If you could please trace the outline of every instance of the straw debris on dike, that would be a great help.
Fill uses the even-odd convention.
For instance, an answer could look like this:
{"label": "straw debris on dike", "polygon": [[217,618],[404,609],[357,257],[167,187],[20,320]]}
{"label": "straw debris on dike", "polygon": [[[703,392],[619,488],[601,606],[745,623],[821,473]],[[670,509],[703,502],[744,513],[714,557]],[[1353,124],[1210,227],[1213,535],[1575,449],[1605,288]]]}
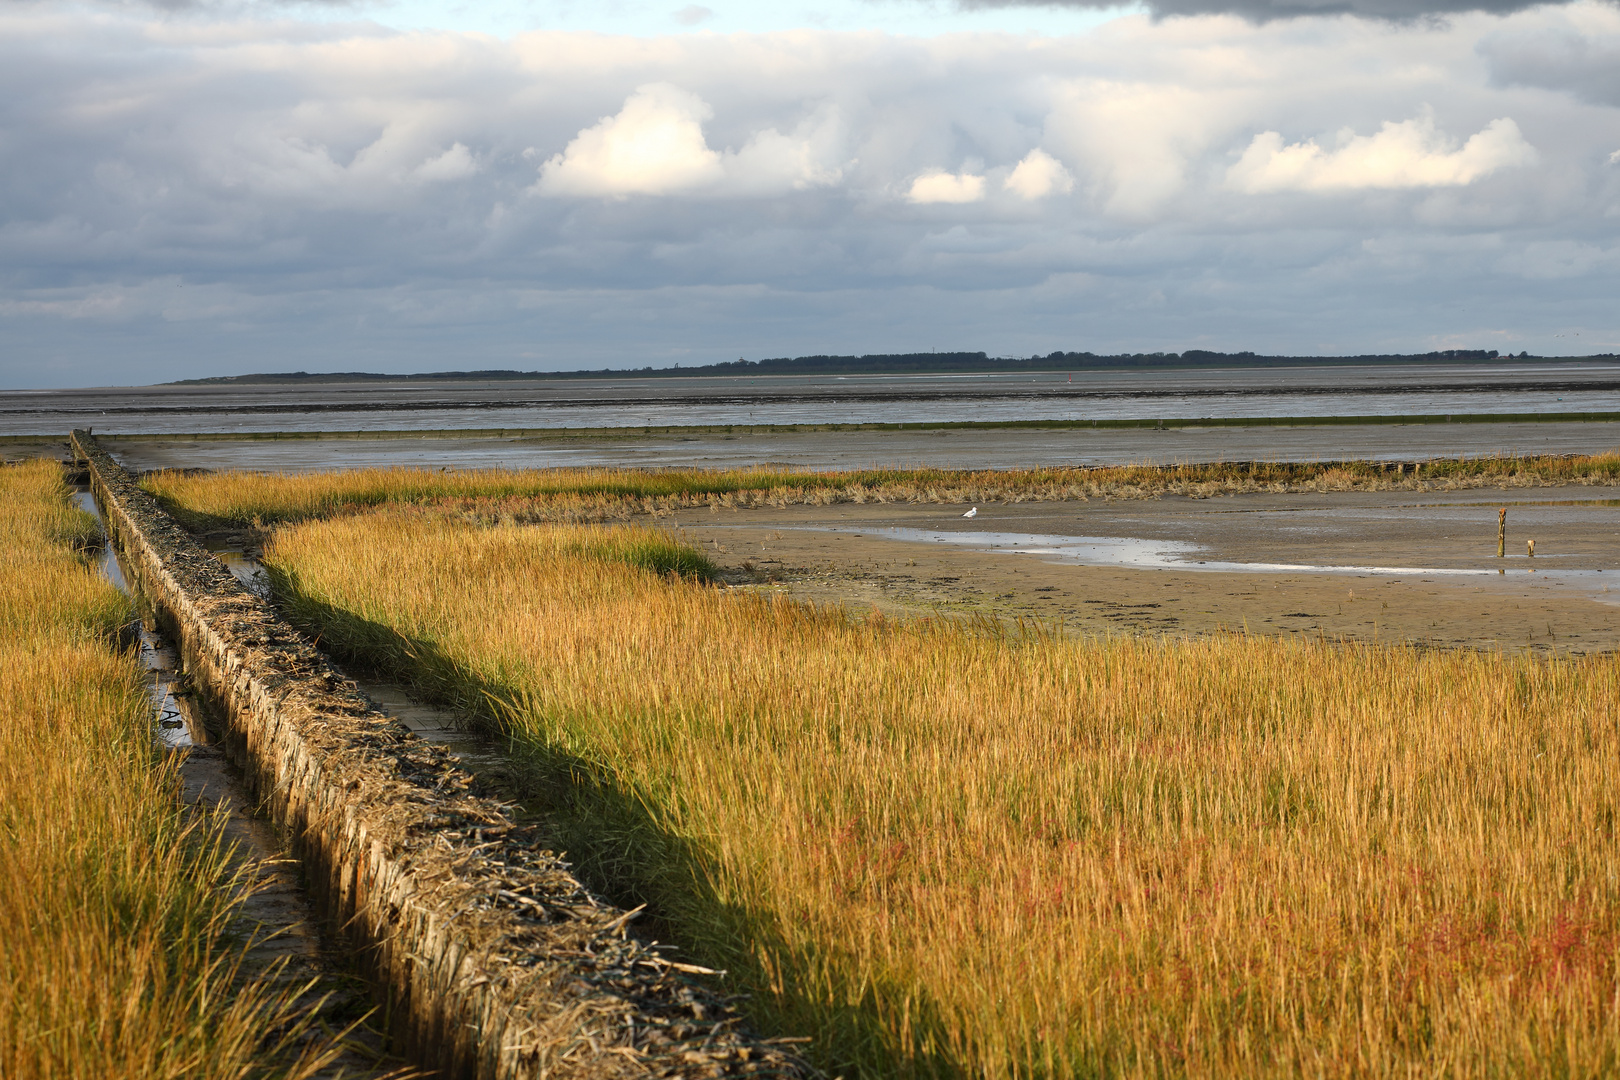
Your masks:
{"label": "straw debris on dike", "polygon": [[[726,968],[762,1031],[809,1036],[815,1063],[853,1077],[1611,1076],[1620,1070],[1620,666],[1613,655],[1572,659],[1216,634],[1197,638],[1074,638],[1000,623],[870,617],[710,585],[702,555],[648,527],[521,524],[551,516],[645,512],[646,500],[723,497],[717,490],[649,491],[668,478],[623,473],[616,491],[514,489],[514,474],[400,474],[153,476],[147,484],[191,520],[301,521],[272,531],[263,556],[280,609],[342,659],[405,681],[508,741],[528,803],[589,882],[625,904],[638,903],[701,964]],[[1613,483],[1615,458],[1455,464],[1462,482]]]}

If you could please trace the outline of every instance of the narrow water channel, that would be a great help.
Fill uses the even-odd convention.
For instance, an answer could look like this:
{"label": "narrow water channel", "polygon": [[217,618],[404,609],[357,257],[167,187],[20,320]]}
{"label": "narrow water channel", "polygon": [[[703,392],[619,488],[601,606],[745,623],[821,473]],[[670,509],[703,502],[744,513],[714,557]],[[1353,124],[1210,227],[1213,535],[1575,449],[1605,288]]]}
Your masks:
{"label": "narrow water channel", "polygon": [[[154,713],[154,736],[165,752],[176,756],[184,803],[205,814],[224,813],[224,832],[238,865],[251,866],[259,884],[242,906],[243,931],[253,943],[245,960],[249,972],[262,972],[279,963],[278,981],[291,987],[311,984],[302,997],[312,1006],[319,1004],[319,1028],[328,1033],[344,1029],[374,1008],[366,982],[348,972],[339,952],[326,944],[296,861],[288,855],[275,826],[254,813],[255,803],[240,770],[227,759],[197,702],[189,695],[176,648],[156,628],[129,583],[112,544],[104,543],[96,558],[101,574],[135,600],[142,615],[139,632],[140,656],[152,679],[150,690]],[[320,1075],[353,1080],[383,1077],[397,1072],[405,1063],[385,1051],[386,1038],[364,1024],[346,1039],[343,1054]],[[97,517],[106,533],[104,516],[92,493],[81,488],[75,495],[76,505]]]}
{"label": "narrow water channel", "polygon": [[[498,747],[469,731],[452,712],[422,702],[404,685],[356,673],[327,654],[326,659],[345,677],[353,681],[380,710],[402,721],[418,738],[445,746],[459,757],[464,768],[477,775],[484,768],[499,766],[505,756]],[[271,600],[266,576],[261,564],[239,540],[214,537],[199,538],[199,542],[245,587],[267,601]]]}

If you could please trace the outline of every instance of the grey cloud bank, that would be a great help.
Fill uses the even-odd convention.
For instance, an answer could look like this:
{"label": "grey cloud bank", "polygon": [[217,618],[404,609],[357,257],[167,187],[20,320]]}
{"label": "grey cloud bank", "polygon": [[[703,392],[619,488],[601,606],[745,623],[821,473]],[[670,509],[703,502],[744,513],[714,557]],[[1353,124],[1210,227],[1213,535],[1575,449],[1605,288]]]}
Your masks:
{"label": "grey cloud bank", "polygon": [[1497,85],[1541,88],[1568,93],[1583,101],[1601,106],[1620,107],[1620,34],[1593,35],[1571,26],[1547,26],[1522,34],[1494,34],[1481,44],[1480,52],[1489,62],[1492,75]]}
{"label": "grey cloud bank", "polygon": [[1120,19],[1069,39],[970,34],[921,39],[868,34],[687,35],[648,39],[543,32],[510,39],[247,19],[158,19],[35,8],[0,8],[0,384],[12,387],[128,383],[259,370],[624,367],[798,354],[962,349],[1011,354],[1199,347],[1307,354],[1471,347],[1553,354],[1619,350],[1620,108],[1603,62],[1620,40],[1620,15],[1606,4],[1577,5],[1413,27],[1358,20]]}

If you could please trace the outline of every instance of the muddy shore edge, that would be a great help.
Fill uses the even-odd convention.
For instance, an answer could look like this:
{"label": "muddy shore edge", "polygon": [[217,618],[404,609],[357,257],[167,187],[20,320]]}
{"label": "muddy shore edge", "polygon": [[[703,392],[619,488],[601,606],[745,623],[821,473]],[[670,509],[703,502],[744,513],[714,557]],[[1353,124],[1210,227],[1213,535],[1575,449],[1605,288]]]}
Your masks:
{"label": "muddy shore edge", "polygon": [[401,1052],[436,1075],[455,1078],[812,1076],[782,1045],[747,1033],[732,1003],[626,932],[631,915],[593,897],[529,826],[515,824],[500,802],[474,794],[475,780],[446,749],[418,739],[399,721],[379,711],[316,650],[174,522],[86,432],[71,436],[127,573],[179,650],[184,670],[225,732],[224,745],[299,860],[321,914],[339,931],[386,1003],[388,1025]]}

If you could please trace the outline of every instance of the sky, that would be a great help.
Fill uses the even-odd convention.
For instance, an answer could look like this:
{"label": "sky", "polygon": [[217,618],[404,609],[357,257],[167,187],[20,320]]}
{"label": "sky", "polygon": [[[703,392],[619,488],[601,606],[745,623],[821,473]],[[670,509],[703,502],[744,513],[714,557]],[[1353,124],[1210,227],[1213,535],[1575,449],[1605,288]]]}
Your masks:
{"label": "sky", "polygon": [[1620,351],[1620,6],[1592,0],[1529,7],[1511,0],[1149,0],[1131,5],[939,0],[788,0],[778,3],[533,0],[256,0],[0,0],[0,388],[137,384],[256,371],[569,370],[835,353],[983,350],[993,356],[1201,349],[1316,355],[1474,348],[1557,356]]}

